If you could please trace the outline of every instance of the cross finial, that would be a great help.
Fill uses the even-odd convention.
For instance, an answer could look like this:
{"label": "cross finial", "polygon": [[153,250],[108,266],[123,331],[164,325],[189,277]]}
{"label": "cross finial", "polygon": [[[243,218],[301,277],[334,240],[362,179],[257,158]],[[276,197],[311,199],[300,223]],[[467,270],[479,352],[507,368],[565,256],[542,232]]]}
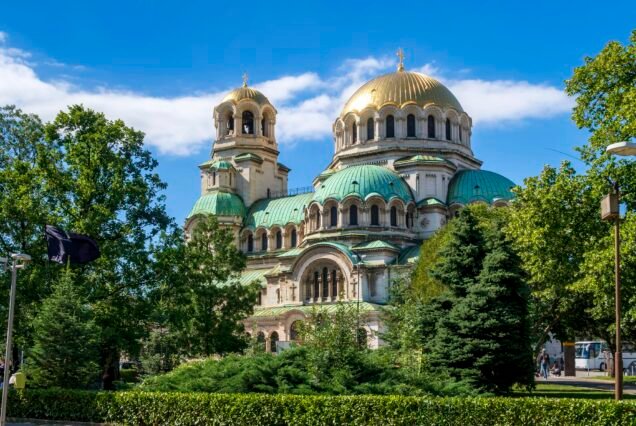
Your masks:
{"label": "cross finial", "polygon": [[399,48],[396,53],[399,59],[398,67],[398,71],[403,71],[404,69],[404,61],[403,63],[404,57],[404,53],[402,48]]}
{"label": "cross finial", "polygon": [[247,73],[248,72],[245,72],[242,77],[243,79],[243,87],[247,87],[248,83],[248,77],[249,77]]}

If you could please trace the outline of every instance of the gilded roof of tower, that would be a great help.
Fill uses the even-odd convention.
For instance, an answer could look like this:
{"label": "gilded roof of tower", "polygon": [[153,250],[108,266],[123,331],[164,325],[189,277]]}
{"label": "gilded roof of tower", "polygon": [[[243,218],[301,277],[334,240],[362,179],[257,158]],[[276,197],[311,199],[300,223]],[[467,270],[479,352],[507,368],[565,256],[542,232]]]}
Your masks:
{"label": "gilded roof of tower", "polygon": [[366,83],[355,92],[344,106],[341,117],[353,111],[361,111],[367,107],[373,107],[380,108],[386,105],[392,105],[400,107],[410,104],[415,104],[422,107],[428,104],[434,104],[444,108],[449,107],[461,112],[464,110],[452,92],[436,79],[417,72],[398,71],[393,73],[385,74]]}
{"label": "gilded roof of tower", "polygon": [[226,95],[221,102],[221,103],[229,101],[239,102],[246,99],[251,100],[255,102],[260,105],[271,104],[267,97],[259,91],[251,87],[245,86],[233,90]]}

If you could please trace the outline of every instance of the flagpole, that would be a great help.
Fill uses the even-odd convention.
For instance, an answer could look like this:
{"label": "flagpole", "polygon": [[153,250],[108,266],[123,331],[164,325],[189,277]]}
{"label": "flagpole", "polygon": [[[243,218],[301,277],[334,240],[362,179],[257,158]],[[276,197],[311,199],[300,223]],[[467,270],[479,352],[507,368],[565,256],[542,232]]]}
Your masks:
{"label": "flagpole", "polygon": [[13,263],[11,269],[11,283],[8,321],[6,342],[5,363],[2,394],[2,401],[0,413],[0,426],[6,426],[7,403],[9,383],[10,373],[10,367],[12,355],[12,340],[13,324],[15,308],[15,302],[17,278],[17,270],[24,268],[31,259],[27,254],[12,254]]}

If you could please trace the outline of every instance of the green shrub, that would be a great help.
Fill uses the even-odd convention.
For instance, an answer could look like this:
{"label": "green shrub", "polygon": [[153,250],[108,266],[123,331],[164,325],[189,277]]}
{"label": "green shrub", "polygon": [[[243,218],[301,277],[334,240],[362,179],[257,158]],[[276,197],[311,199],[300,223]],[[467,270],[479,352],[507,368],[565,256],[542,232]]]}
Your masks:
{"label": "green shrub", "polygon": [[110,422],[127,425],[352,425],[482,425],[616,425],[631,425],[636,417],[636,403],[626,402],[531,398],[455,398],[388,396],[312,396],[290,395],[131,392],[101,392],[54,390],[29,390],[20,394],[12,392],[8,411],[11,417],[103,422]]}

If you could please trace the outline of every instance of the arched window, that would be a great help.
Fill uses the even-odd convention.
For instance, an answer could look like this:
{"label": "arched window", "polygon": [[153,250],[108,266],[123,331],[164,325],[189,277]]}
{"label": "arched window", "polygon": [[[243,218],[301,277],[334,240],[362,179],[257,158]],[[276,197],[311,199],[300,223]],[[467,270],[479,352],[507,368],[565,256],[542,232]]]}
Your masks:
{"label": "arched window", "polygon": [[367,140],[373,140],[374,138],[374,122],[373,118],[369,118],[367,121]]}
{"label": "arched window", "polygon": [[213,171],[212,178],[212,184],[215,185],[216,185],[216,171]]}
{"label": "arched window", "polygon": [[228,135],[234,132],[234,117],[232,113],[229,113],[227,117],[226,125],[227,131],[226,129],[226,134]]}
{"label": "arched window", "polygon": [[332,227],[336,227],[337,226],[338,218],[337,206],[332,206],[330,210],[330,224]]}
{"label": "arched window", "polygon": [[257,295],[257,305],[262,305],[262,293],[260,290]]}
{"label": "arched window", "polygon": [[379,209],[377,205],[373,205],[371,208],[371,225],[374,226],[379,226]]}
{"label": "arched window", "polygon": [[242,124],[243,134],[254,134],[254,116],[252,112],[248,111],[244,111],[242,114]]}
{"label": "arched window", "polygon": [[319,273],[320,272],[316,271],[314,273],[314,284],[313,282],[314,288],[313,295],[314,299],[317,299],[319,297],[320,293]]}
{"label": "arched window", "polygon": [[296,320],[291,324],[289,334],[289,340],[292,341],[296,341],[300,338],[299,334],[300,320]]}
{"label": "arched window", "polygon": [[271,192],[270,188],[267,188],[267,198],[270,198],[271,196]]}
{"label": "arched window", "polygon": [[390,210],[390,222],[391,226],[396,227],[397,225],[397,208],[394,206],[392,206]]}
{"label": "arched window", "polygon": [[451,122],[449,118],[448,119],[447,117],[445,126],[446,140],[450,141],[451,139]]}
{"label": "arched window", "polygon": [[428,138],[434,138],[436,137],[435,130],[435,119],[433,115],[429,115],[428,118]]}
{"label": "arched window", "polygon": [[462,127],[460,124],[458,129],[459,131],[459,141],[462,142],[463,142],[463,136]]}
{"label": "arched window", "polygon": [[270,336],[270,351],[273,353],[277,352],[277,342],[279,341],[279,337],[277,332],[272,332],[272,333]]}
{"label": "arched window", "polygon": [[386,138],[394,138],[395,136],[395,129],[394,116],[389,114],[386,118],[385,124],[386,128]]}
{"label": "arched window", "polygon": [[328,270],[325,266],[322,271],[322,296],[323,298],[327,298],[329,292],[328,279],[329,273],[328,275]]}
{"label": "arched window", "polygon": [[258,351],[265,351],[265,334],[262,332],[258,332],[257,337],[257,347]]}
{"label": "arched window", "polygon": [[297,233],[295,229],[292,229],[291,234],[290,241],[291,239],[291,247],[296,247],[297,245]]}
{"label": "arched window", "polygon": [[405,217],[406,221],[407,228],[412,228],[413,224],[413,213],[409,212],[407,212]]}
{"label": "arched window", "polygon": [[355,122],[353,122],[352,125],[352,144],[356,144],[357,142],[357,126]]}
{"label": "arched window", "polygon": [[230,171],[229,176],[229,185],[232,186],[232,174]]}
{"label": "arched window", "polygon": [[276,297],[277,303],[281,303],[281,298],[280,289],[276,289]]}
{"label": "arched window", "polygon": [[269,135],[269,131],[268,131],[266,118],[263,118],[261,121],[261,132],[264,137],[268,137]]}
{"label": "arched window", "polygon": [[349,209],[349,224],[353,226],[358,225],[358,210],[356,205],[352,205]]}
{"label": "arched window", "polygon": [[247,238],[247,251],[251,253],[252,252],[254,251],[254,244],[253,235],[250,233]]}
{"label": "arched window", "polygon": [[282,247],[282,234],[280,230],[276,232],[276,249],[281,249]]}
{"label": "arched window", "polygon": [[336,270],[332,270],[331,275],[332,296],[332,298],[334,298],[338,297],[338,291],[337,274]]}
{"label": "arched window", "polygon": [[407,137],[415,137],[416,135],[416,126],[415,117],[412,113],[407,116]]}
{"label": "arched window", "polygon": [[261,247],[262,251],[267,251],[268,247],[268,240],[267,233],[265,232],[263,232],[261,236]]}

